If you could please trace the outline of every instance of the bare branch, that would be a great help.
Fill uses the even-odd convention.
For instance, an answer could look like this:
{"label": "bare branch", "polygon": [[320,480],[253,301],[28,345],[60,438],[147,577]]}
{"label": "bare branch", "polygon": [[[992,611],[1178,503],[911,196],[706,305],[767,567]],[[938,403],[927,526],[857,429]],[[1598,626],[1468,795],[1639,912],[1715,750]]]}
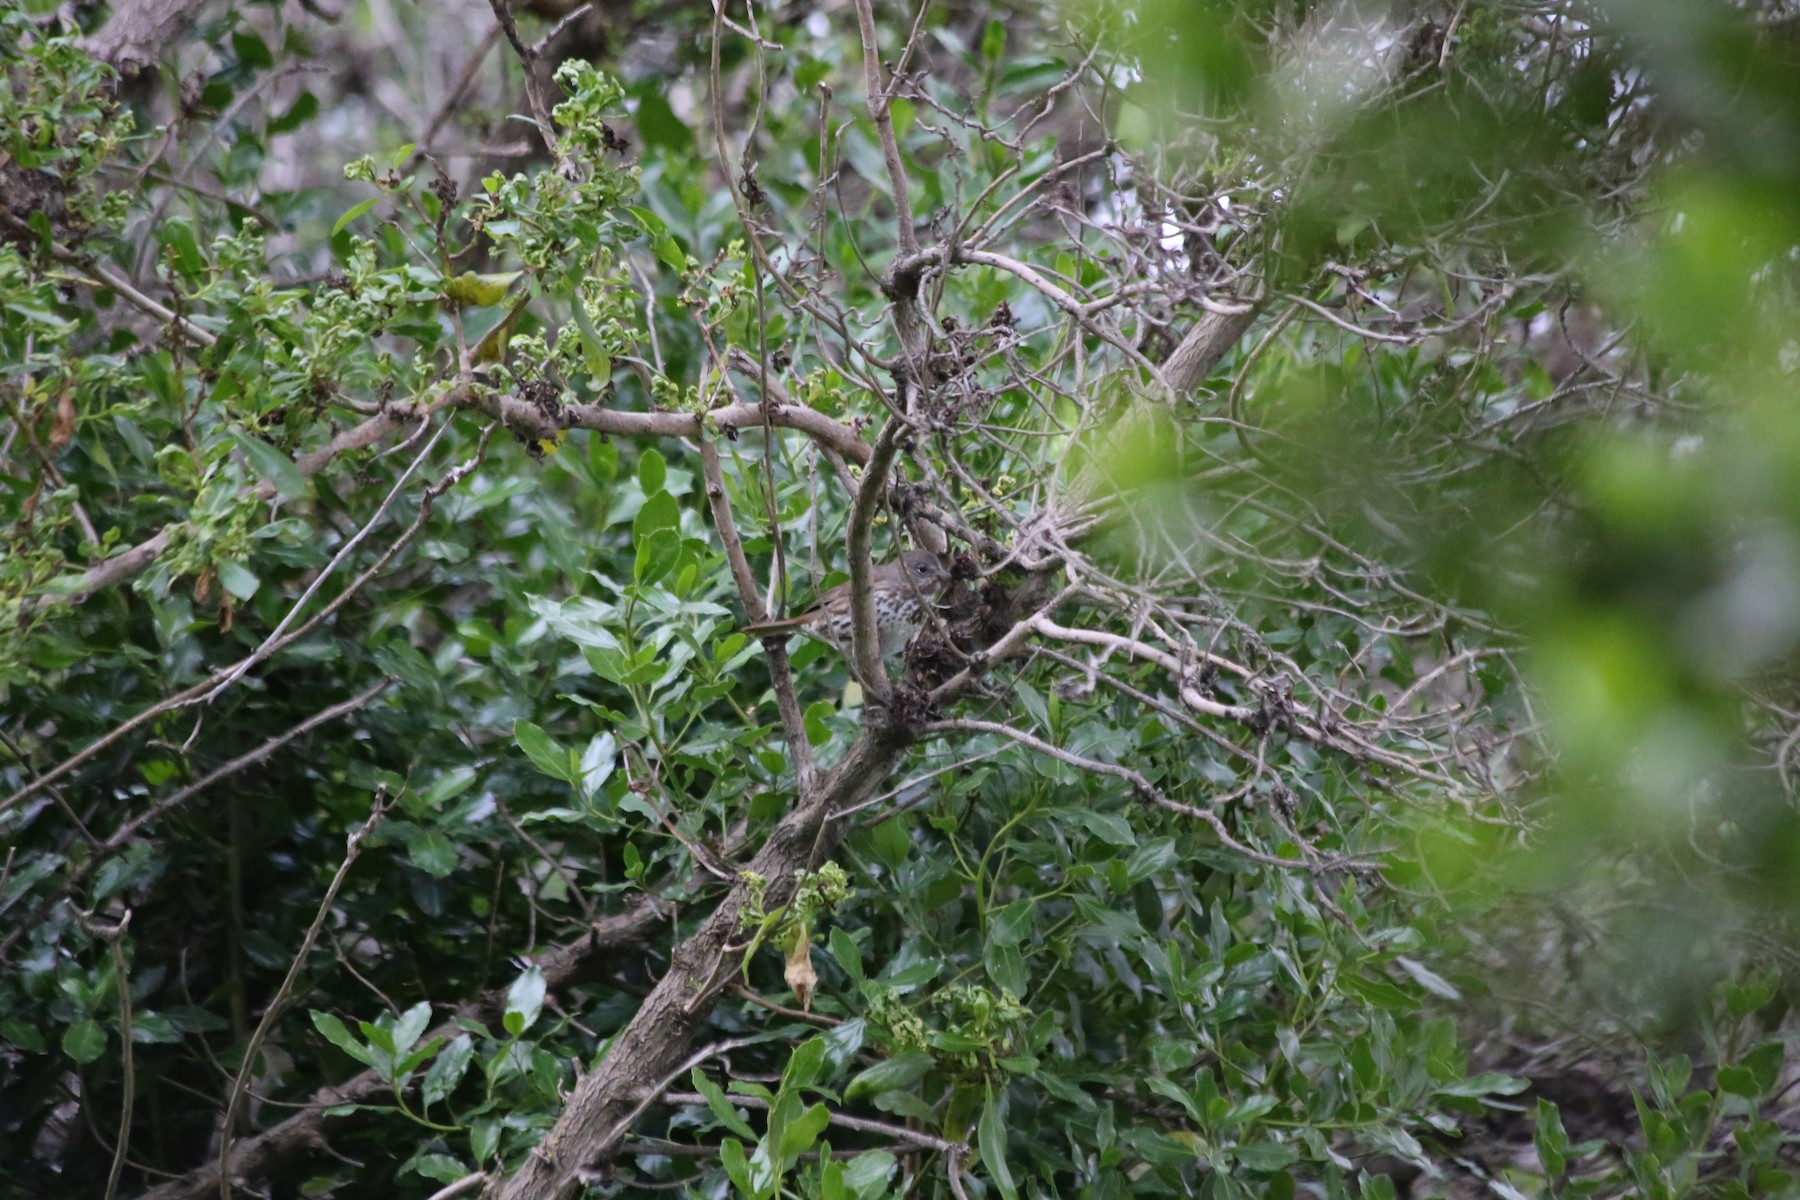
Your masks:
{"label": "bare branch", "polygon": [[897,435],[903,423],[899,416],[890,416],[882,429],[859,486],[851,514],[847,538],[847,552],[851,591],[852,661],[861,684],[877,699],[885,698],[889,685],[876,629],[871,578],[873,568],[870,555],[873,520],[885,491],[887,475],[898,452]]}
{"label": "bare branch", "polygon": [[[707,497],[749,624],[754,624],[768,619],[754,578],[737,533],[717,449],[709,437],[698,440]],[[781,638],[765,639],[766,656],[789,755],[794,765],[798,789],[805,793],[812,781],[814,769],[810,743],[806,736],[803,716],[795,694],[787,654]]]}
{"label": "bare branch", "polygon": [[249,1078],[268,1032],[283,1013],[301,969],[331,912],[337,895],[360,851],[362,843],[374,830],[394,802],[382,791],[378,791],[366,822],[348,836],[345,854],[327,889],[282,982],[244,1048],[240,1067],[231,1087],[221,1128],[217,1166],[220,1200],[232,1200],[232,1182],[228,1171],[231,1143],[247,1092]]}
{"label": "bare branch", "polygon": [[1339,869],[1351,864],[1346,861],[1309,862],[1279,858],[1253,849],[1232,835],[1216,812],[1180,803],[1169,797],[1139,772],[1119,765],[1085,757],[1053,745],[1036,736],[1000,723],[968,718],[958,718],[931,723],[920,732],[926,735],[959,732],[985,733],[1007,737],[1039,754],[1090,772],[1119,779],[1129,784],[1133,795],[1168,811],[1200,820],[1208,825],[1223,844],[1234,853],[1265,865],[1286,869],[1302,868],[1310,870]]}
{"label": "bare branch", "polygon": [[[899,1142],[947,1155],[959,1155],[968,1152],[967,1143],[949,1141],[924,1132],[903,1126],[828,1110],[830,1123],[845,1128],[887,1137]],[[697,1093],[663,1092],[659,1098],[667,1104],[700,1107],[706,1106],[706,1099]],[[732,1103],[751,1109],[766,1110],[769,1103],[759,1098],[733,1092],[729,1097]]]}
{"label": "bare branch", "polygon": [[854,0],[863,51],[864,80],[869,111],[880,138],[896,211],[896,232],[902,257],[910,255],[916,247],[908,190],[909,184],[893,127],[891,112],[891,99],[882,82],[877,32],[870,0]]}

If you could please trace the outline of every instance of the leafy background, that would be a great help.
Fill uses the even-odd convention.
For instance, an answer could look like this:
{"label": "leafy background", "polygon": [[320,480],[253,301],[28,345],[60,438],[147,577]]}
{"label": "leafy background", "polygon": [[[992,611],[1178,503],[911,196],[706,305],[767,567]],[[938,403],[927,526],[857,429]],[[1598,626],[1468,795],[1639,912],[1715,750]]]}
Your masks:
{"label": "leafy background", "polygon": [[[1014,5],[500,8],[369,4],[193,6],[135,41],[139,8],[26,4],[0,13],[0,332],[3,356],[0,770],[0,1178],[21,1195],[215,1195],[222,1142],[242,1194],[384,1196],[521,1185],[540,1140],[565,1138],[577,1081],[644,1053],[628,1030],[661,980],[702,968],[714,993],[653,1085],[578,1178],[590,1194],[895,1195],[1779,1195],[1792,1191],[1793,755],[1800,723],[1789,667],[1800,617],[1794,319],[1797,22],[1783,3]],[[882,425],[908,428],[874,536],[877,559],[947,523],[961,583],[904,685],[934,685],[1052,597],[1028,645],[932,710],[896,694],[900,747],[808,844],[831,845],[799,881],[740,873],[814,792],[795,762],[854,763],[892,729],[823,647],[790,644],[799,729],[783,720],[784,660],[743,636],[706,455],[759,588],[791,611],[850,570],[851,500]],[[1233,331],[1199,386],[1159,392],[1196,320]],[[830,420],[849,440],[757,427],[764,396]],[[893,283],[912,246],[943,247],[915,302]],[[713,911],[731,913],[730,949],[695,965]],[[893,100],[869,103],[862,17]]]}

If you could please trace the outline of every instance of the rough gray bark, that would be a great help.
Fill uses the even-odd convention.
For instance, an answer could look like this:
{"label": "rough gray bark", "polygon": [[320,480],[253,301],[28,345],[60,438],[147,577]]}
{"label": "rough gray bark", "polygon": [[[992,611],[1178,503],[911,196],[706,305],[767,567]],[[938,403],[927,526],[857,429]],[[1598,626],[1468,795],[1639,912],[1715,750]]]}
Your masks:
{"label": "rough gray bark", "polygon": [[195,24],[207,0],[117,0],[108,21],[93,33],[82,39],[82,45],[90,54],[125,71],[155,64],[165,48]]}
{"label": "rough gray bark", "polygon": [[1254,321],[1256,313],[1253,309],[1249,312],[1225,314],[1209,312],[1194,325],[1162,366],[1163,373],[1176,395],[1185,395],[1199,385],[1219,361],[1243,335]]}
{"label": "rough gray bark", "polygon": [[[580,1079],[561,1117],[510,1179],[494,1185],[489,1194],[513,1200],[548,1200],[569,1196],[581,1170],[611,1153],[628,1130],[628,1118],[647,1089],[662,1089],[671,1070],[680,1062],[721,991],[737,977],[748,936],[740,920],[751,890],[740,880],[699,927],[672,955],[670,967],[596,1070]],[[746,869],[766,880],[764,903],[769,909],[789,902],[796,887],[796,872],[825,862],[845,834],[845,823],[826,821],[831,812],[871,796],[888,775],[911,739],[901,726],[871,722],[841,763],[779,823]]]}

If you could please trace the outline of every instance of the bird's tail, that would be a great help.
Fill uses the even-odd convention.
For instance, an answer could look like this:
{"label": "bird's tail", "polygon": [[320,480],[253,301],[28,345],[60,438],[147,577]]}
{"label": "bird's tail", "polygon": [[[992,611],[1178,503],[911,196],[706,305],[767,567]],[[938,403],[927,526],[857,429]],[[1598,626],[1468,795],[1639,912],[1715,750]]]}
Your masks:
{"label": "bird's tail", "polygon": [[797,632],[811,614],[802,614],[786,618],[769,620],[740,626],[739,632],[752,637],[769,637]]}

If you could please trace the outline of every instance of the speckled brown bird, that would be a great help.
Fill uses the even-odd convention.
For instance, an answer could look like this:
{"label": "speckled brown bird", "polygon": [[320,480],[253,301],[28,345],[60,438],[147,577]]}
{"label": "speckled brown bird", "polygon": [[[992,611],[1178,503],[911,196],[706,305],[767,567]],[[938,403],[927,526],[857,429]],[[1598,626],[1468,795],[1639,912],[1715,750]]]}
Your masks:
{"label": "speckled brown bird", "polygon": [[[927,550],[912,550],[890,562],[873,567],[871,574],[871,592],[881,657],[885,658],[898,653],[925,624],[927,605],[934,604],[950,580],[950,572],[936,556]],[[848,659],[851,651],[852,628],[850,583],[846,582],[826,591],[810,608],[794,616],[742,626],[741,631],[752,636],[765,637],[802,632],[833,646]]]}

